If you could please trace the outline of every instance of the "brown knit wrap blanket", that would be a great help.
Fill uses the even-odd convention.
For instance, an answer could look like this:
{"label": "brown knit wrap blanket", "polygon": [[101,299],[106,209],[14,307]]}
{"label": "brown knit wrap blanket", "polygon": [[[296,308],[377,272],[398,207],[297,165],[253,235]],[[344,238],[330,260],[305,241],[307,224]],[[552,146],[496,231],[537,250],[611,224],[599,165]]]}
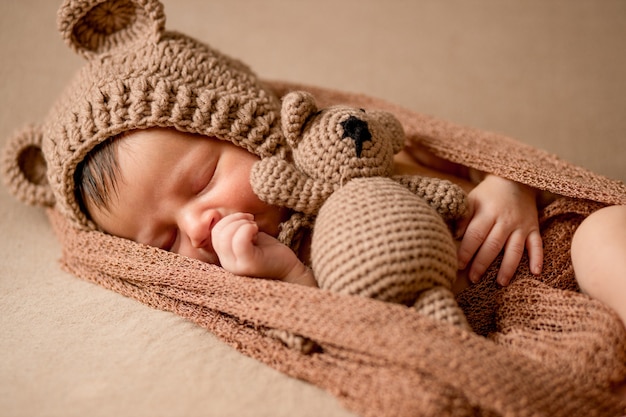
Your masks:
{"label": "brown knit wrap blanket", "polygon": [[[564,196],[541,211],[540,218],[545,254],[544,271],[539,278],[531,275],[524,257],[513,283],[504,289],[493,284],[499,261],[495,262],[478,285],[470,287],[457,298],[476,334],[428,319],[404,306],[273,281],[233,276],[218,267],[93,231],[77,231],[61,215],[49,208],[49,216],[63,247],[62,264],[69,272],[153,307],[178,314],[202,326],[239,351],[293,377],[303,379],[331,392],[349,409],[364,416],[518,415],[581,416],[626,414],[626,402],[610,392],[610,386],[626,379],[626,333],[615,313],[598,302],[578,292],[570,260],[569,247],[574,230],[587,215],[606,204],[626,204],[626,186],[594,174],[547,153],[499,135],[453,125],[369,97],[273,81],[272,86],[280,96],[290,89],[306,89],[314,94],[320,105],[339,103],[391,111],[401,120],[411,141],[417,141],[436,155],[480,170],[490,172]],[[286,347],[267,333],[266,328],[280,329],[315,340],[322,350],[307,355]]]}

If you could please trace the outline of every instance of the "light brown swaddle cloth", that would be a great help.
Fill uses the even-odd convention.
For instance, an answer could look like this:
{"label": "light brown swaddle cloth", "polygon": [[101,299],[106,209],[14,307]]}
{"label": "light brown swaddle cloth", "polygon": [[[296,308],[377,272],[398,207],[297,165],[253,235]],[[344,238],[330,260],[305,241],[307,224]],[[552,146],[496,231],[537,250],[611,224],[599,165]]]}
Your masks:
{"label": "light brown swaddle cloth", "polygon": [[[246,66],[180,34],[164,31],[165,15],[158,1],[68,1],[60,8],[60,27],[64,38],[89,61],[43,123],[18,132],[5,151],[3,174],[11,191],[23,201],[48,206],[49,217],[63,247],[62,266],[71,273],[155,308],[173,312],[204,327],[241,352],[291,376],[308,381],[336,395],[347,408],[363,416],[466,415],[618,415],[626,413],[626,402],[609,392],[610,385],[626,379],[626,333],[616,314],[600,303],[578,292],[569,255],[570,240],[577,226],[587,215],[606,204],[626,204],[626,186],[499,135],[456,126],[365,96],[279,82],[261,83]],[[263,157],[274,153],[282,144],[278,98],[295,89],[311,91],[321,107],[336,103],[391,111],[402,123],[408,140],[445,159],[505,177],[563,196],[541,211],[540,220],[545,253],[544,272],[537,278],[530,273],[524,257],[512,285],[499,289],[494,282],[500,259],[495,262],[480,282],[457,297],[475,334],[425,317],[405,306],[278,282],[236,276],[208,264],[100,233],[81,211],[74,195],[74,168],[92,148],[109,137],[129,129],[160,126],[226,139]],[[313,340],[321,349],[308,355],[289,348],[268,335],[267,329],[286,331]]]}
{"label": "light brown swaddle cloth", "polygon": [[[430,320],[405,307],[359,297],[344,296],[284,283],[233,276],[217,267],[98,233],[74,229],[55,210],[48,211],[64,247],[63,265],[70,272],[159,309],[171,311],[200,324],[243,353],[256,358],[289,375],[309,381],[337,395],[349,409],[366,416],[495,414],[500,415],[618,415],[626,410],[626,404],[608,392],[610,385],[626,378],[626,334],[617,316],[601,303],[579,293],[570,260],[569,245],[577,224],[603,204],[582,199],[560,198],[540,212],[545,255],[544,271],[540,277],[532,276],[524,259],[511,286],[498,289],[494,283],[499,260],[492,265],[481,283],[462,292],[458,299],[476,335]],[[517,156],[509,161],[523,172],[550,172],[550,176],[537,176],[541,181],[523,181],[549,190],[582,197],[600,189],[606,203],[626,203],[624,185],[590,173],[548,154],[506,138],[445,123],[406,110],[400,113],[410,140],[428,144],[429,149],[447,148],[450,138],[436,136],[440,126],[457,141],[469,142],[477,155],[500,151]],[[281,329],[308,337],[321,346],[321,351],[310,355],[301,354],[266,335],[265,328]],[[388,103],[360,96],[308,87],[321,100],[362,103],[392,110],[399,110]],[[278,93],[307,87],[274,82]],[[472,165],[485,169],[493,163],[476,157]],[[504,164],[493,171],[512,169]],[[463,162],[464,154],[453,156]],[[515,174],[514,179],[523,180],[524,176]]]}

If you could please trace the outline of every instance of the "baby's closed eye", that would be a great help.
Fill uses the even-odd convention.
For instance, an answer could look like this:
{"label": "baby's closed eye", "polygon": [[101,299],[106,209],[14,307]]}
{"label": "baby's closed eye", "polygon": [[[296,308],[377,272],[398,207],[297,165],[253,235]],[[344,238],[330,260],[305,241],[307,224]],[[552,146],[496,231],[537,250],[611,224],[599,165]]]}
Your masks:
{"label": "baby's closed eye", "polygon": [[214,182],[215,177],[215,173],[217,164],[211,161],[211,163],[205,164],[203,168],[199,170],[197,175],[193,179],[191,183],[191,191],[193,195],[197,195],[202,194],[208,190]]}

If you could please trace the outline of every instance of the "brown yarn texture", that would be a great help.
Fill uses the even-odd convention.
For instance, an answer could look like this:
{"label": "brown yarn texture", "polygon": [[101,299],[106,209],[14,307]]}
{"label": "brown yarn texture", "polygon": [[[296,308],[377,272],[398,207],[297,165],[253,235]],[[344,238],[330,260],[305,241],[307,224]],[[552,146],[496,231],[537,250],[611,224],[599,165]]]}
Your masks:
{"label": "brown yarn texture", "polygon": [[400,303],[411,306],[429,317],[469,328],[461,311],[455,302],[451,287],[456,279],[457,271],[456,249],[447,226],[439,214],[423,198],[414,198],[414,194],[401,184],[389,178],[354,178],[330,196],[321,209],[316,219],[311,244],[311,266],[320,288],[340,293],[359,295],[383,301]]}
{"label": "brown yarn texture", "polygon": [[[545,250],[544,271],[540,277],[531,276],[525,257],[511,286],[499,289],[494,283],[499,260],[494,263],[480,283],[462,292],[457,299],[475,333],[430,319],[405,306],[278,282],[234,276],[215,266],[96,232],[73,228],[61,214],[50,208],[48,214],[63,246],[63,265],[69,272],[158,309],[170,311],[203,326],[236,349],[288,375],[305,380],[333,393],[347,408],[363,416],[459,416],[478,415],[613,416],[626,414],[626,402],[610,392],[610,385],[626,379],[626,333],[615,313],[600,303],[578,292],[570,260],[569,245],[575,229],[587,215],[606,204],[626,204],[626,186],[560,160],[552,155],[498,135],[456,126],[365,96],[275,82],[273,87],[279,96],[292,89],[307,89],[322,103],[341,102],[392,111],[403,122],[409,141],[420,143],[441,157],[564,195],[541,211],[540,221]],[[305,355],[268,336],[267,328],[301,335],[316,342],[321,350]]]}
{"label": "brown yarn texture", "polygon": [[96,228],[84,215],[73,195],[75,187],[73,175],[77,166],[97,144],[128,130],[155,127],[168,127],[182,131],[227,140],[260,156],[272,155],[283,140],[279,124],[280,101],[271,94],[246,65],[182,33],[165,30],[165,16],[163,6],[158,0],[64,0],[57,14],[58,28],[67,45],[87,61],[66,87],[35,134],[40,136],[42,151],[46,158],[49,188],[54,192],[55,206],[80,227]]}
{"label": "brown yarn texture", "polygon": [[[424,200],[403,198],[405,193],[411,196],[411,192],[393,180],[379,177],[372,179],[354,179],[329,198],[317,217],[311,251],[313,269],[324,281],[318,282],[321,288],[402,303],[414,302],[415,295],[434,286],[443,286],[449,289],[456,276],[456,251],[445,224],[432,210]],[[379,269],[382,262],[385,273],[374,280],[368,279],[368,272]],[[420,233],[408,235],[403,231],[416,224]],[[349,253],[339,254],[333,249],[338,246]],[[385,231],[385,236],[375,236],[375,230]],[[414,275],[416,270],[420,271],[420,280],[416,280]],[[403,257],[408,252],[416,254],[411,258]],[[345,277],[359,278],[349,282]],[[363,223],[367,224],[366,229],[358,226]],[[391,278],[391,282],[386,282],[387,277]],[[408,246],[410,251],[403,250]]]}
{"label": "brown yarn texture", "polygon": [[[403,126],[390,112],[339,105],[318,109],[315,97],[302,90],[282,96],[281,123],[287,145],[284,151],[258,161],[251,169],[250,180],[252,188],[262,201],[295,210],[291,216],[311,215],[312,229],[310,266],[319,287],[325,290],[411,305],[428,316],[470,328],[450,289],[457,276],[457,259],[455,245],[446,221],[451,226],[467,212],[467,198],[461,187],[447,180],[421,176],[392,176],[394,169],[394,156],[404,148],[405,136]],[[294,229],[296,225],[290,218],[280,228]],[[282,242],[296,246],[300,243],[290,237]]]}

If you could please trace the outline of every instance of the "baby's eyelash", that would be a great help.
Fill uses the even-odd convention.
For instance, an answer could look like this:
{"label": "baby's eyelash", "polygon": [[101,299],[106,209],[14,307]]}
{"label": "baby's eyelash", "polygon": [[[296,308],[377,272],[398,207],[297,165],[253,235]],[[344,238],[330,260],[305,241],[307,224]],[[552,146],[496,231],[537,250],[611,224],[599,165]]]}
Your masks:
{"label": "baby's eyelash", "polygon": [[204,174],[202,180],[199,185],[194,191],[194,194],[200,194],[204,192],[207,188],[213,181],[215,172],[215,167],[213,167],[210,171],[210,172]]}

